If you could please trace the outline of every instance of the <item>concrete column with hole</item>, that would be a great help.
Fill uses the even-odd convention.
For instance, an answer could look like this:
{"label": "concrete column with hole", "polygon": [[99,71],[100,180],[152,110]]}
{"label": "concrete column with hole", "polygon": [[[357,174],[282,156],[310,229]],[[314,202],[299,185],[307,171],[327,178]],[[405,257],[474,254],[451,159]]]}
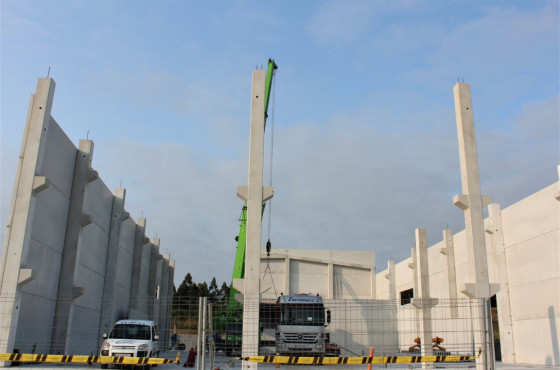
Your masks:
{"label": "concrete column with hole", "polygon": [[[416,264],[415,268],[418,291],[414,293],[414,297],[411,303],[416,309],[418,319],[417,321],[420,327],[419,336],[421,339],[421,352],[422,356],[433,356],[432,343],[432,319],[431,310],[438,302],[438,300],[430,297],[429,269],[426,234],[426,230],[422,228],[418,228],[415,232],[416,238],[416,249],[415,247]],[[422,363],[422,368],[433,368],[433,364]]]}
{"label": "concrete column with hole", "polygon": [[458,318],[457,293],[456,270],[455,260],[454,245],[454,238],[452,230],[446,228],[443,232],[443,240],[445,244],[445,247],[440,249],[440,253],[446,256],[447,275],[448,289],[448,297],[450,301],[450,316],[454,318]]}
{"label": "concrete column with hole", "polygon": [[[499,290],[498,284],[489,284],[488,268],[485,239],[483,208],[490,203],[492,197],[482,196],[481,192],[472,104],[470,88],[469,84],[459,82],[453,87],[454,95],[458,140],[462,186],[463,194],[456,195],[453,199],[455,205],[464,211],[466,241],[469,266],[469,282],[461,285],[461,292],[472,299],[487,300]],[[492,363],[493,356],[490,352],[493,347],[492,343],[488,343],[488,339],[486,335],[485,322],[486,308],[482,301],[478,305],[477,319],[474,324],[475,345],[483,348],[481,356],[477,361],[477,370],[486,369],[486,365],[494,367]]]}
{"label": "concrete column with hole", "polygon": [[[269,187],[263,187],[264,142],[265,120],[265,88],[266,70],[254,70],[252,78],[252,92],[250,130],[248,186],[239,186],[237,192],[239,197],[247,202],[246,254],[245,259],[245,271],[242,285],[243,303],[243,323],[242,356],[258,356],[259,333],[260,269],[262,222],[262,203],[273,197],[273,189]],[[243,368],[257,368],[258,365],[243,361]]]}
{"label": "concrete column with hole", "polygon": [[[0,273],[0,294],[3,298],[3,305],[4,309],[0,319],[0,352],[9,353],[13,352],[21,305],[21,297],[23,286],[34,280],[38,272],[32,268],[21,266],[27,255],[31,239],[31,228],[34,222],[33,215],[35,207],[37,194],[49,187],[50,180],[43,173],[41,159],[46,149],[47,136],[42,134],[49,130],[52,121],[51,112],[55,88],[55,82],[49,78],[43,78],[38,81],[36,92],[30,97],[21,149],[19,156],[16,178],[3,245]],[[43,293],[53,299],[56,295],[56,291]]]}

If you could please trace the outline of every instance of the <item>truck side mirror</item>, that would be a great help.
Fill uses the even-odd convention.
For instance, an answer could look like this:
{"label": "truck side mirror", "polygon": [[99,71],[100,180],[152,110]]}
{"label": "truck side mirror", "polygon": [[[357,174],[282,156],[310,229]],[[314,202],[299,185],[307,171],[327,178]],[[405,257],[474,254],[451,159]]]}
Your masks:
{"label": "truck side mirror", "polygon": [[331,322],[331,311],[327,309],[326,314],[327,314],[327,318],[326,320],[327,324],[330,324]]}
{"label": "truck side mirror", "polygon": [[154,341],[158,341],[159,340],[159,336],[157,335],[154,336]]}
{"label": "truck side mirror", "polygon": [[108,334],[107,333],[103,333],[102,337],[103,339],[107,339],[108,338]]}

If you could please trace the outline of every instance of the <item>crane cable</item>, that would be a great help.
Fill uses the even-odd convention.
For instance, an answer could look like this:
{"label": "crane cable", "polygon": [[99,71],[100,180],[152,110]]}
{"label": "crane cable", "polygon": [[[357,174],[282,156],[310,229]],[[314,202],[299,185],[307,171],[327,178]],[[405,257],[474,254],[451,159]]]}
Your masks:
{"label": "crane cable", "polygon": [[[270,116],[271,120],[270,127],[271,132],[270,145],[270,152],[269,175],[269,187],[272,187],[272,177],[274,144],[274,130],[275,108],[275,97],[276,83],[272,83],[272,92],[271,96],[272,100],[271,114]],[[267,272],[267,270],[270,275],[274,291],[275,297],[277,294],[272,274],[270,267],[270,257],[271,243],[270,239],[271,231],[272,200],[272,198],[268,200],[268,228],[267,233],[268,239],[266,244],[267,258],[267,266],[263,274],[263,281],[265,277]],[[273,78],[276,74],[276,68],[273,72]],[[274,77],[272,81],[275,81]]]}

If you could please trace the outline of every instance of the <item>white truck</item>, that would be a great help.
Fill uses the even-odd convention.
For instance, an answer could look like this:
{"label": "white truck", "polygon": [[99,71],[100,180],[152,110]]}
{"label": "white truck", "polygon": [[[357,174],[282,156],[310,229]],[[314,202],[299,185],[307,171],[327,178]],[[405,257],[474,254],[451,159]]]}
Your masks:
{"label": "white truck", "polygon": [[336,356],[340,354],[340,350],[329,343],[329,335],[326,330],[331,320],[331,310],[325,309],[322,297],[305,294],[292,295],[280,296],[277,301],[279,313],[278,323],[276,329],[276,351],[279,355],[320,356]]}

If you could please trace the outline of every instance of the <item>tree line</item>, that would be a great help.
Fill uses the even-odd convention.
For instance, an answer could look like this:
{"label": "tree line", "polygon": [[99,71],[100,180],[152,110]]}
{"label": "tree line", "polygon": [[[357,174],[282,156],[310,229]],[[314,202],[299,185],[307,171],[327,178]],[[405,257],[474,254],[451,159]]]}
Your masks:
{"label": "tree line", "polygon": [[174,291],[173,302],[189,302],[194,301],[198,302],[198,297],[207,297],[217,301],[225,301],[229,296],[230,292],[230,288],[224,281],[219,288],[215,277],[213,277],[209,285],[206,281],[198,283],[194,281],[191,274],[187,273],[179,287]]}

